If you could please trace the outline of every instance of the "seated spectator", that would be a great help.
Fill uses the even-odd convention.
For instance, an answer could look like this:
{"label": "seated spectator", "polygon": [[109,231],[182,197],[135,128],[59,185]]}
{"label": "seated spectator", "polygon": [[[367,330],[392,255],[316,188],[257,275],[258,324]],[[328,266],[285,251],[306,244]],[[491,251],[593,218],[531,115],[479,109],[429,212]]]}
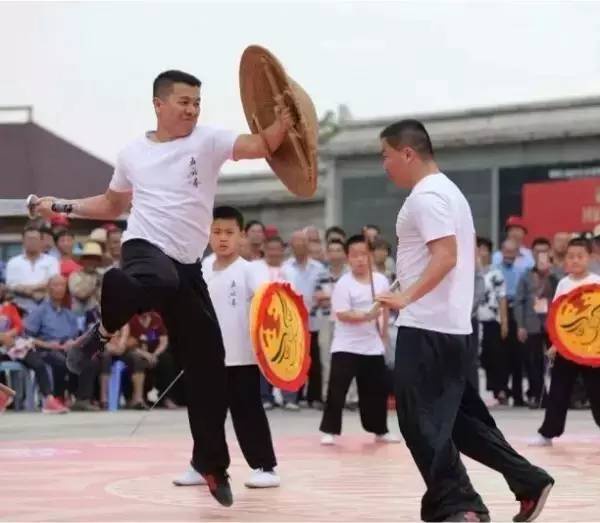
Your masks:
{"label": "seated spectator", "polygon": [[[28,336],[32,337],[35,348],[34,354],[38,355],[41,360],[52,368],[54,389],[51,393],[62,402],[65,397],[67,382],[66,352],[73,346],[79,333],[77,317],[63,305],[67,289],[67,282],[64,277],[57,275],[50,278],[48,285],[48,297],[25,318],[25,331]],[[72,410],[98,410],[90,402],[92,397],[97,369],[97,364],[93,360],[79,377],[76,394],[76,402],[72,405]]]}
{"label": "seated spectator", "polygon": [[60,258],[59,262],[61,275],[68,279],[70,275],[74,272],[81,270],[82,267],[74,260],[73,253],[74,244],[75,242],[73,233],[67,229],[59,229],[55,234],[55,240],[56,246],[60,254]]}
{"label": "seated spectator", "polygon": [[68,283],[69,289],[72,299],[72,303],[71,307],[74,313],[81,315],[97,307],[99,303],[99,293],[101,282],[101,275],[99,271],[103,257],[101,247],[95,242],[89,241],[84,244],[80,257],[82,270],[73,273],[69,276]]}
{"label": "seated spectator", "polygon": [[145,372],[148,367],[148,361],[140,349],[128,343],[130,333],[129,326],[125,325],[121,330],[114,334],[110,341],[106,344],[104,352],[101,355],[101,371],[100,388],[101,408],[107,408],[108,404],[108,389],[112,364],[116,360],[120,360],[124,362],[127,367],[131,377],[132,389],[132,396],[127,406],[132,409],[139,410],[145,410],[147,407],[144,401],[144,390]]}
{"label": "seated spectator", "polygon": [[17,361],[34,372],[43,400],[42,412],[50,414],[67,412],[66,408],[52,395],[48,373],[45,364],[29,340],[22,337],[23,325],[21,317],[17,309],[9,300],[9,296],[4,285],[0,284],[0,346],[2,354],[1,359]]}
{"label": "seated spectator", "polygon": [[59,265],[58,260],[42,252],[41,232],[33,226],[26,226],[23,235],[23,253],[10,259],[6,268],[6,282],[14,297],[14,303],[27,314],[45,298],[49,279],[53,276],[59,274]]}
{"label": "seated spectator", "polygon": [[[148,312],[134,316],[129,323],[130,332],[128,346],[139,350],[141,355],[146,359],[148,366],[146,372],[145,391],[149,392],[155,385],[160,396],[172,382],[176,375],[175,364],[172,353],[168,348],[168,340],[167,331],[159,314],[155,312]],[[161,402],[162,406],[169,409],[178,408],[171,393],[167,393]]]}

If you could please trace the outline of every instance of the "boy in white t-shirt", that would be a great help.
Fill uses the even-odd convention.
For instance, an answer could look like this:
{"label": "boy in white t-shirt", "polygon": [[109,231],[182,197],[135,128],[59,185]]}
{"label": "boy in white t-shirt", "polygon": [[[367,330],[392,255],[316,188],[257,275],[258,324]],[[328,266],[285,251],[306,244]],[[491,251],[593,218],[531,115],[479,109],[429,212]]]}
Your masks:
{"label": "boy in white t-shirt", "polygon": [[[227,402],[237,439],[245,459],[253,471],[245,485],[250,488],[279,487],[280,479],[274,470],[276,462],[270,430],[260,394],[260,372],[257,365],[249,333],[250,304],[256,289],[269,280],[268,271],[262,266],[245,260],[239,254],[241,240],[243,236],[243,218],[241,213],[233,207],[223,206],[214,209],[210,238],[210,244],[215,256],[213,260],[209,258],[203,263],[202,270],[217,317],[224,343],[227,375]],[[201,474],[192,466],[173,483],[178,486],[185,486],[207,484]]]}
{"label": "boy in white t-shirt", "polygon": [[[556,352],[555,347],[551,347],[549,351],[554,357],[554,364],[552,370],[551,383],[544,420],[535,438],[530,441],[530,446],[552,446],[552,438],[559,437],[564,431],[567,413],[573,387],[578,374],[582,374],[590,401],[593,416],[596,423],[600,427],[600,368],[591,367],[578,364],[565,358]],[[574,238],[569,242],[565,259],[568,275],[561,279],[557,287],[554,300],[578,287],[589,284],[600,284],[600,276],[589,272],[591,249],[589,241],[583,238]]]}
{"label": "boy in white t-shirt", "polygon": [[[389,291],[389,283],[384,275],[377,273],[370,275],[368,262],[369,252],[364,236],[358,235],[348,239],[345,247],[350,271],[339,278],[332,293],[331,304],[332,311],[335,316],[335,326],[331,349],[331,363],[327,399],[320,428],[324,434],[321,440],[322,445],[334,445],[334,436],[341,434],[342,415],[347,391],[353,378],[357,380],[360,414],[362,425],[365,430],[374,434],[376,441],[393,443],[400,442],[399,438],[389,433],[387,425],[387,392],[386,387],[385,344],[380,333],[387,335],[388,311],[370,312],[374,304],[373,293],[377,295]],[[383,316],[383,329],[377,322]]]}

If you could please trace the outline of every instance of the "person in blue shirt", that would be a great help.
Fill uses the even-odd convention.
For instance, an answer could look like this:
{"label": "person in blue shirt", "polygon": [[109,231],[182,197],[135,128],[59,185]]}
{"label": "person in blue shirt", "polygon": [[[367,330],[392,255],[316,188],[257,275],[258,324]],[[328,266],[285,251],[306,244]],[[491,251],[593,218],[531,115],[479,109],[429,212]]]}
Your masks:
{"label": "person in blue shirt", "polygon": [[[522,385],[524,362],[524,348],[518,337],[518,328],[515,320],[514,305],[520,279],[527,270],[526,266],[517,264],[519,250],[517,245],[512,239],[506,239],[501,245],[502,259],[497,265],[503,275],[506,287],[506,294],[508,314],[508,335],[503,340],[502,362],[499,362],[501,368],[497,370],[501,385],[499,390],[513,397],[513,406],[524,406]],[[509,377],[511,381],[511,389],[509,394],[508,387]]]}
{"label": "person in blue shirt", "polygon": [[[527,233],[527,229],[521,217],[519,216],[509,216],[505,225],[505,229],[506,239],[513,241],[516,245],[517,251],[514,263],[520,269],[526,270],[534,267],[535,263],[532,251],[523,244]],[[494,253],[492,260],[493,265],[499,265],[502,261],[504,253],[500,250]]]}
{"label": "person in blue shirt", "polygon": [[[52,368],[54,387],[53,393],[55,397],[62,401],[66,395],[68,373],[66,363],[66,354],[73,346],[80,333],[77,317],[73,312],[63,306],[67,288],[67,281],[63,276],[58,275],[50,278],[48,285],[48,297],[35,307],[25,319],[25,330],[28,336],[33,338],[36,351],[42,360]],[[99,410],[90,403],[93,394],[95,379],[97,375],[97,362],[90,362],[88,368],[79,376],[76,394],[77,401],[72,405],[72,410]]]}

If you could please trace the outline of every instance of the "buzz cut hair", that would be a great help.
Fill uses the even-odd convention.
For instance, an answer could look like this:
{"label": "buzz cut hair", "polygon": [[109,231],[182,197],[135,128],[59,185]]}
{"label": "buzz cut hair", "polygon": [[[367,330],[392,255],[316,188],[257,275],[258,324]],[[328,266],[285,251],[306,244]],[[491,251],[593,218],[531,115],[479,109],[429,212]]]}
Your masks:
{"label": "buzz cut hair", "polygon": [[392,147],[397,150],[407,146],[415,150],[422,159],[430,159],[434,157],[434,153],[432,143],[429,135],[423,123],[415,119],[405,119],[390,125],[383,130],[380,134],[380,139],[384,139]]}
{"label": "buzz cut hair", "polygon": [[191,74],[177,70],[169,70],[161,73],[156,77],[153,83],[153,97],[163,99],[169,95],[175,83],[182,83],[194,87],[201,87],[201,81]]}

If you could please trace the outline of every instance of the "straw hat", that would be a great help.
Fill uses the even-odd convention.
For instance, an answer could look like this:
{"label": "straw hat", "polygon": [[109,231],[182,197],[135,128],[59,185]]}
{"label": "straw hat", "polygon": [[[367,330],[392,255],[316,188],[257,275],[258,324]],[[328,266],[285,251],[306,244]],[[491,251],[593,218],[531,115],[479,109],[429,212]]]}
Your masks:
{"label": "straw hat", "polygon": [[102,258],[103,254],[101,246],[95,241],[86,241],[82,249],[79,254],[80,257],[97,257]]}
{"label": "straw hat", "polygon": [[318,170],[317,161],[318,133],[318,119],[313,102],[301,86],[288,76],[280,62],[266,49],[256,45],[247,47],[241,58],[239,75],[242,104],[248,124],[253,133],[261,133],[275,121],[277,110],[287,106],[291,111],[296,124],[289,130],[282,144],[267,160],[272,169],[288,189],[297,196],[308,197],[313,196],[316,190]]}
{"label": "straw hat", "polygon": [[95,228],[91,233],[89,237],[89,240],[99,243],[104,244],[107,242],[107,233],[106,229],[102,228]]}

